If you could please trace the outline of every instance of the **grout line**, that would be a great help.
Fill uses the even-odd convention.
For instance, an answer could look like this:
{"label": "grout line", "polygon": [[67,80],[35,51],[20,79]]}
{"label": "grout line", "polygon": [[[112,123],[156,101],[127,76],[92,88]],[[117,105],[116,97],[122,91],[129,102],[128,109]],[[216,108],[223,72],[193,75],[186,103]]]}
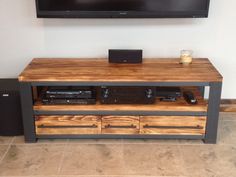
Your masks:
{"label": "grout line", "polygon": [[11,141],[10,141],[6,150],[2,157],[1,159],[0,157],[0,164],[1,164],[3,160],[6,156],[11,146],[12,145],[15,138],[14,136]]}
{"label": "grout line", "polygon": [[69,145],[68,140],[67,142],[64,146],[62,156],[60,160],[59,165],[57,170],[57,174],[60,175],[63,164],[63,162],[65,158],[65,154],[67,149],[68,149]]}

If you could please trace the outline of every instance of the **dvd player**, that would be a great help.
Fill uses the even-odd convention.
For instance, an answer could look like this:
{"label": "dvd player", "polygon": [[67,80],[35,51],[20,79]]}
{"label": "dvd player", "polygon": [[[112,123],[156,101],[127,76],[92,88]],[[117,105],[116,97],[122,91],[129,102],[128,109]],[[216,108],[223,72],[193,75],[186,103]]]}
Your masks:
{"label": "dvd player", "polygon": [[49,87],[44,91],[43,92],[44,98],[54,98],[52,99],[59,98],[67,98],[71,99],[80,98],[93,98],[95,96],[95,92],[93,88],[91,87],[79,87],[75,86],[71,87],[58,87],[52,86],[54,87]]}
{"label": "dvd player", "polygon": [[51,104],[49,105],[58,104],[76,104],[85,105],[92,104],[96,104],[96,92],[94,87],[90,87],[68,86],[67,87],[63,86],[49,86],[51,87],[47,87],[41,91],[41,99],[43,104]]}
{"label": "dvd player", "polygon": [[55,105],[55,104],[59,105],[62,104],[60,105],[67,104],[74,104],[85,105],[96,104],[96,100],[95,98],[79,99],[50,99],[44,98],[46,99],[42,99],[42,103],[48,105]]}

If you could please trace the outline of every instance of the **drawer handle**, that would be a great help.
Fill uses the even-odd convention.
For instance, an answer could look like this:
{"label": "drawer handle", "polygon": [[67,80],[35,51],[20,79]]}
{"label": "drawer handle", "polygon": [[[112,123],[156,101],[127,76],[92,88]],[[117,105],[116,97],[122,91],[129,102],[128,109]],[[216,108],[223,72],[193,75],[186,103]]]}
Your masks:
{"label": "drawer handle", "polygon": [[68,126],[52,126],[40,125],[36,127],[40,128],[60,128],[58,129],[63,128],[97,128],[98,126],[94,124],[92,125],[80,125],[72,126],[74,125]]}
{"label": "drawer handle", "polygon": [[198,125],[196,126],[152,126],[147,124],[142,127],[144,128],[151,128],[166,129],[203,129],[203,126]]}
{"label": "drawer handle", "polygon": [[132,125],[125,126],[121,126],[111,125],[109,124],[104,127],[106,128],[137,128],[137,126],[136,126],[132,124]]}

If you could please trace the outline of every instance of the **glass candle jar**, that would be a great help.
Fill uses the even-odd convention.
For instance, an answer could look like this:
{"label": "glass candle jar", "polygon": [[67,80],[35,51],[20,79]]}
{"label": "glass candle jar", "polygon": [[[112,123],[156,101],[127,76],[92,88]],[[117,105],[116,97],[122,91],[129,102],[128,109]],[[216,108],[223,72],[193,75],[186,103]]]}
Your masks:
{"label": "glass candle jar", "polygon": [[183,64],[191,64],[192,62],[192,57],[193,51],[191,50],[181,50],[180,63]]}

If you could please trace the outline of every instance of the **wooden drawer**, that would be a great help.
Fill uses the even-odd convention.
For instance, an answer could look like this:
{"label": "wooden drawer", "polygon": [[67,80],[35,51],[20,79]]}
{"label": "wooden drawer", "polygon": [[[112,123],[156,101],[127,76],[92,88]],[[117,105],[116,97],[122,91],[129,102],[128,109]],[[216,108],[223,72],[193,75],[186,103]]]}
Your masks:
{"label": "wooden drawer", "polygon": [[139,116],[103,116],[102,119],[102,133],[105,134],[139,134]]}
{"label": "wooden drawer", "polygon": [[140,134],[153,134],[174,135],[201,135],[205,134],[206,121],[206,117],[192,116],[141,116],[140,119]]}
{"label": "wooden drawer", "polygon": [[35,119],[36,134],[39,135],[51,135],[80,134],[100,134],[101,132],[101,116],[93,116],[87,115],[83,116],[75,115],[67,115],[63,116],[60,115],[56,116],[36,116]]}

